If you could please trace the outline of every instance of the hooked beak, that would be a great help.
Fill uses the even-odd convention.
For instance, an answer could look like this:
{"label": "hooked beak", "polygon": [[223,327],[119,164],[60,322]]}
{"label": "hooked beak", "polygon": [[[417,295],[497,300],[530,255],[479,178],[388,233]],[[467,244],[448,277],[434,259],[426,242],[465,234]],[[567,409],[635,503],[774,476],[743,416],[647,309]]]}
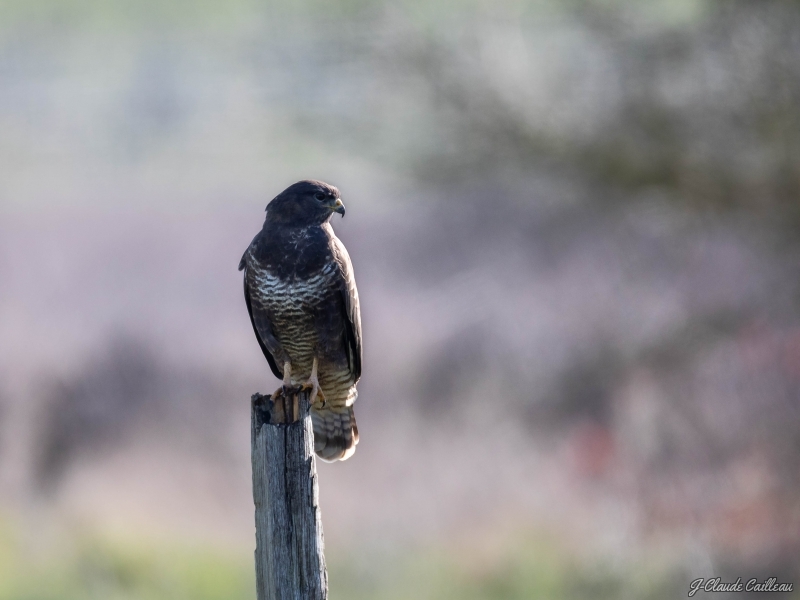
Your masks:
{"label": "hooked beak", "polygon": [[334,204],[332,205],[331,210],[334,212],[338,213],[344,217],[345,213],[345,207],[341,200],[337,198]]}

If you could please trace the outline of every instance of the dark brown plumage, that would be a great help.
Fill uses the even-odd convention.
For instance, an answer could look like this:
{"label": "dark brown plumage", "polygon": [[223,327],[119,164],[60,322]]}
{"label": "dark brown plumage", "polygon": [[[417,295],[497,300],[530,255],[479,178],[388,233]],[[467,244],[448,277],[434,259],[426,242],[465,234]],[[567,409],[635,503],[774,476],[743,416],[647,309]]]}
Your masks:
{"label": "dark brown plumage", "polygon": [[362,343],[359,301],[351,262],[345,247],[335,235],[329,221],[334,211],[345,215],[338,189],[320,181],[304,180],[290,186],[269,203],[263,228],[255,237],[241,259],[239,269],[244,271],[244,291],[247,307],[258,342],[274,374],[284,380],[284,387],[306,382],[320,392],[312,409],[316,454],[326,460],[343,460],[351,456],[358,441],[358,432],[352,406],[357,396],[356,386],[361,374]]}

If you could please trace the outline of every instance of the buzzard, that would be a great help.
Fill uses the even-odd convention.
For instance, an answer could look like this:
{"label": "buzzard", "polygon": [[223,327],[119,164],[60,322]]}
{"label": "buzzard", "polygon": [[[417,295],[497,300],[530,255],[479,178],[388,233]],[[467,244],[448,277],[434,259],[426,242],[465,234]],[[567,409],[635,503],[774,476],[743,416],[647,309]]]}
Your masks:
{"label": "buzzard", "polygon": [[245,252],[239,264],[239,270],[244,270],[244,295],[255,335],[273,373],[283,380],[283,386],[273,394],[279,396],[298,383],[311,390],[315,453],[325,461],[345,460],[354,453],[359,436],[353,409],[357,394],[356,385],[361,375],[362,343],[359,301],[351,261],[343,244],[335,235],[330,222],[333,213],[346,214],[337,187],[315,180],[303,180],[292,185],[268,203],[264,225]]}

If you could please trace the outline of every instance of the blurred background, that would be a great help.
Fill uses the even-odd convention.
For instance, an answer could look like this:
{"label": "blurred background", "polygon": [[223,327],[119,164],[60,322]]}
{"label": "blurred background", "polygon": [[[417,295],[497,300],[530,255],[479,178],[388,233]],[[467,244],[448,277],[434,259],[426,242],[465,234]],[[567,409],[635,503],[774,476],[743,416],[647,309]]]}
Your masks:
{"label": "blurred background", "polygon": [[662,599],[682,597],[695,577],[800,580],[800,3],[785,0],[430,0],[250,1],[0,0],[0,599],[254,599],[254,535],[249,453],[249,396],[277,388],[251,330],[236,268],[272,197],[299,178],[320,178],[341,188],[348,216],[333,223],[354,261],[363,307],[365,355],[357,412],[362,437],[356,455],[345,463],[318,465],[331,599]]}

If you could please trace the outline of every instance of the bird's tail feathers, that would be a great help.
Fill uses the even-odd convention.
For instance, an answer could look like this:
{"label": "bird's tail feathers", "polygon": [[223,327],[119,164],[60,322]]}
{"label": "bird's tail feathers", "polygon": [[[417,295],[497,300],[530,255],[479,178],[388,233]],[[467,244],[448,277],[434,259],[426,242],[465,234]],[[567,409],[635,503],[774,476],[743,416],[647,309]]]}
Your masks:
{"label": "bird's tail feathers", "polygon": [[358,442],[358,430],[352,406],[338,407],[312,408],[311,412],[314,434],[315,451],[318,457],[325,461],[330,462],[347,459],[354,453]]}

